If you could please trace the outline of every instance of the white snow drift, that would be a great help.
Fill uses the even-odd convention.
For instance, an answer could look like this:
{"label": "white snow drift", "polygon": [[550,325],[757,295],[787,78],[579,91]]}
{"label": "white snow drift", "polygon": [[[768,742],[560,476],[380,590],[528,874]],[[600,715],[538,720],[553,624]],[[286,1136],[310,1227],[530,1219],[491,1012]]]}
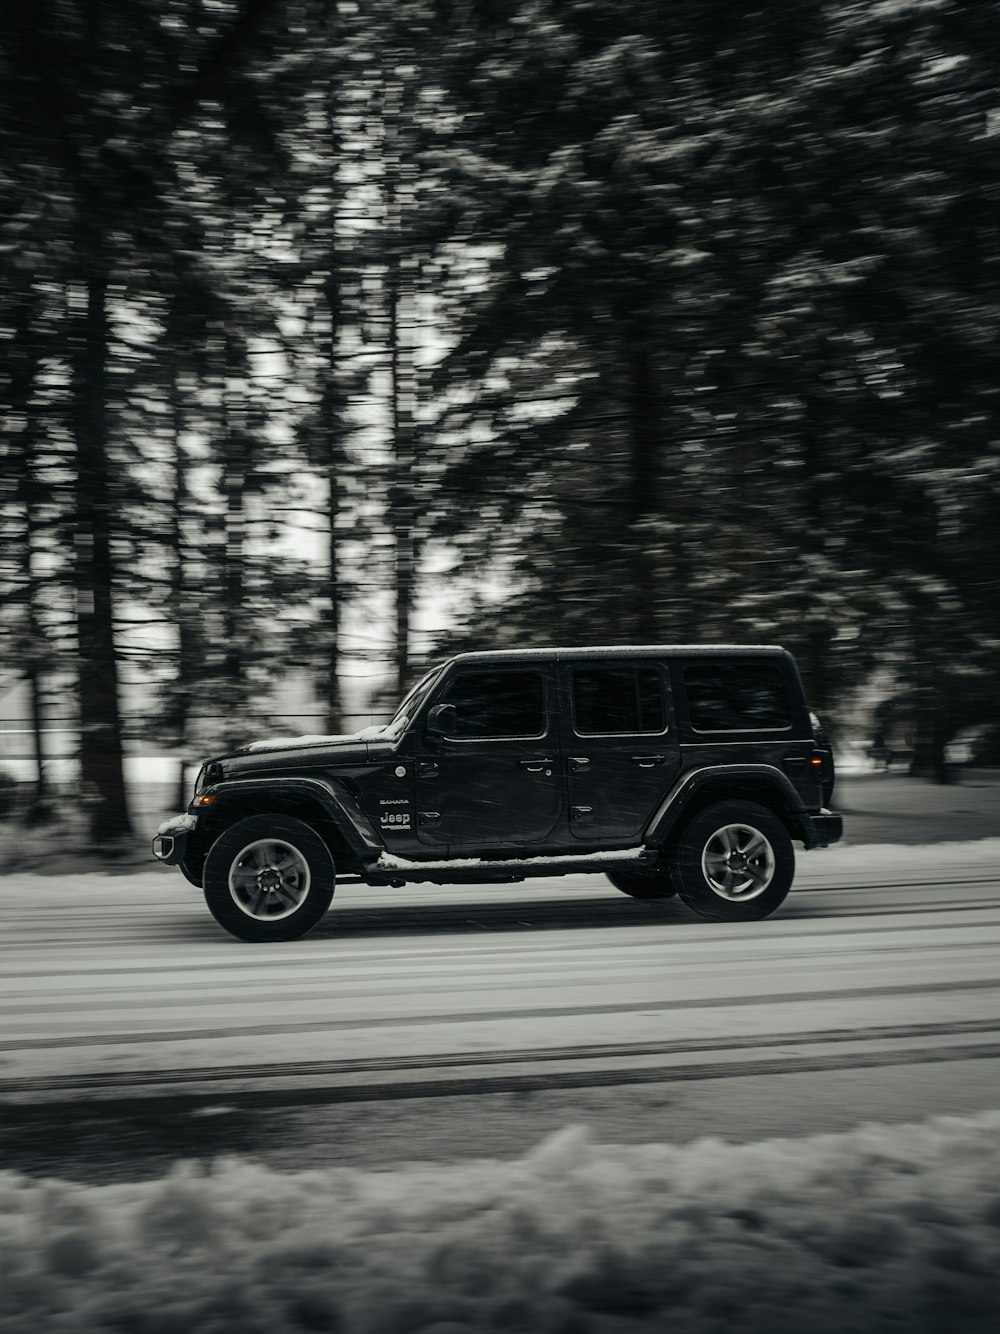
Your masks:
{"label": "white snow drift", "polygon": [[564,1130],[518,1161],[411,1166],[384,1174],[337,1168],[286,1176],[240,1160],[221,1162],[206,1174],[188,1166],[159,1181],[97,1188],[0,1174],[0,1329],[6,1334],[112,1330],[149,1334],[274,1334],[302,1330],[358,1334],[455,1334],[472,1330],[616,1334],[645,1329],[681,1334],[832,1334],[844,1331],[995,1331],[1000,1291],[1000,1112],[902,1127],[870,1126],[842,1135],[734,1146],[706,1139],[686,1147],[597,1145],[581,1130]]}

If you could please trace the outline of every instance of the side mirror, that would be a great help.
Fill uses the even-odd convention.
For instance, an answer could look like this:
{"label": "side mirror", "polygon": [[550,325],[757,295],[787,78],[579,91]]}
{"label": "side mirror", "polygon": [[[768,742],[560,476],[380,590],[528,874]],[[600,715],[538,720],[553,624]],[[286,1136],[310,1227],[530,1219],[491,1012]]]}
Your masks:
{"label": "side mirror", "polygon": [[439,704],[430,709],[427,718],[427,732],[434,735],[443,736],[456,733],[458,726],[458,714],[455,704]]}

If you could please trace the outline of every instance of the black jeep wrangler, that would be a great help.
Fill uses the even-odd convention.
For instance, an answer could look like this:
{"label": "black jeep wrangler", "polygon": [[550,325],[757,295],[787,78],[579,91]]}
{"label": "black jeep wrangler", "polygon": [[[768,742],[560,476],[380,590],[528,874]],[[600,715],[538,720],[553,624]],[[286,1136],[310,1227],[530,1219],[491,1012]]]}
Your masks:
{"label": "black jeep wrangler", "polygon": [[153,853],[202,888],[214,918],[237,938],[256,941],[290,940],[310,931],[330,905],[336,878],[369,884],[512,882],[535,876],[603,871],[617,888],[638,899],[678,895],[697,915],[718,921],[756,920],[771,914],[787,896],[794,875],[793,839],[809,849],[839,840],[843,821],[829,810],[834,777],[831,745],[808,709],[794,659],[778,646],[538,649],[460,654],[430,671],[405,698],[391,722],[353,735],[261,742],[204,763],[188,813],[165,822],[153,842]]}

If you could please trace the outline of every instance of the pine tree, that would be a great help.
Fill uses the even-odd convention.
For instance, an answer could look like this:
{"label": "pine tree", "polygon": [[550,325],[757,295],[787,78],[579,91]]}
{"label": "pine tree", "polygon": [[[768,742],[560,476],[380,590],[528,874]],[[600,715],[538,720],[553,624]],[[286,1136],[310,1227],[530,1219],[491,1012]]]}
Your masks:
{"label": "pine tree", "polygon": [[[75,535],[76,625],[81,733],[81,786],[91,806],[90,843],[108,847],[130,832],[123,778],[116,595],[121,586],[119,505],[133,490],[114,456],[113,336],[115,311],[171,252],[169,214],[163,199],[174,178],[169,152],[171,140],[209,96],[224,100],[234,84],[234,73],[271,13],[272,3],[252,0],[238,14],[217,13],[218,28],[191,27],[188,4],[166,2],[154,9],[105,10],[65,0],[37,9],[14,0],[0,19],[6,60],[4,98],[12,127],[7,142],[32,169],[27,207],[51,218],[39,282],[48,275],[65,285],[70,311],[65,372],[75,456],[71,501]],[[245,89],[240,110],[254,104]],[[139,274],[128,262],[142,256]]]}

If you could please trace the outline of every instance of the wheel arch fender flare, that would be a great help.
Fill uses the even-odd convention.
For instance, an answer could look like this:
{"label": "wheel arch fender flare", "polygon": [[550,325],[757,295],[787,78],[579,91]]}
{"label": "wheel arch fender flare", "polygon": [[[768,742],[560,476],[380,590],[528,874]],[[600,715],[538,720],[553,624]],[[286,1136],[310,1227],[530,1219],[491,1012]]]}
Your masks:
{"label": "wheel arch fender flare", "polygon": [[[248,800],[266,810],[267,802],[259,800],[271,794],[277,795],[283,803],[300,801],[307,805],[318,806],[326,818],[343,838],[350,851],[362,860],[369,860],[384,850],[384,843],[367,815],[347,790],[329,780],[311,776],[272,777],[232,779],[212,786],[205,791],[217,798],[210,808],[209,826],[219,824],[219,815],[229,807]],[[293,808],[286,812],[306,819]],[[242,814],[253,813],[245,805]],[[220,828],[215,836],[224,831]]]}
{"label": "wheel arch fender flare", "polygon": [[[662,846],[685,813],[708,797],[720,800],[737,799],[760,802],[762,792],[772,798],[772,808],[783,821],[792,837],[803,841],[808,849],[821,842],[810,816],[789,777],[774,766],[761,763],[746,763],[731,765],[713,765],[683,773],[658,806],[645,830],[644,841],[649,846]],[[741,790],[740,784],[748,784],[750,790]]]}

